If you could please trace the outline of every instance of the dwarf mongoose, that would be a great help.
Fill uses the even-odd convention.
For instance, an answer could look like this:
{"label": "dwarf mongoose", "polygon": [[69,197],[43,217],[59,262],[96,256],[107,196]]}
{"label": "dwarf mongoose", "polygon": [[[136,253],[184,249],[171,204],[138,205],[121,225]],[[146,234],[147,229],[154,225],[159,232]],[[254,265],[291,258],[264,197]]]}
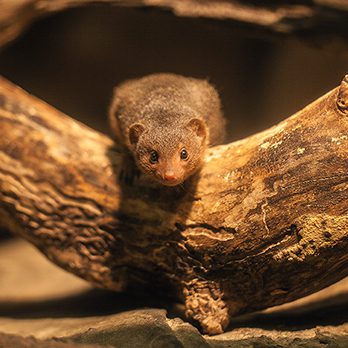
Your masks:
{"label": "dwarf mongoose", "polygon": [[138,79],[128,80],[115,88],[109,114],[111,125],[117,140],[127,147],[133,156],[138,168],[149,177],[166,186],[174,186],[180,184],[201,167],[207,146],[220,143],[224,137],[225,122],[221,110],[220,100],[217,91],[207,81],[168,73],[162,73],[146,76]]}

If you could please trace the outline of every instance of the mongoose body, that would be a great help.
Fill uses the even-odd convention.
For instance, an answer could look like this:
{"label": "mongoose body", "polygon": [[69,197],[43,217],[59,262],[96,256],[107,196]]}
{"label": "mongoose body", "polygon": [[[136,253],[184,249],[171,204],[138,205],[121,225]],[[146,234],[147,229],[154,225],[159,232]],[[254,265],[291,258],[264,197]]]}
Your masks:
{"label": "mongoose body", "polygon": [[115,88],[109,114],[111,126],[117,141],[126,146],[132,154],[139,169],[152,179],[164,185],[173,186],[180,184],[201,167],[207,146],[217,144],[223,141],[224,135],[225,121],[222,115],[219,96],[215,89],[207,81],[165,73],[146,76],[142,78],[127,81]]}

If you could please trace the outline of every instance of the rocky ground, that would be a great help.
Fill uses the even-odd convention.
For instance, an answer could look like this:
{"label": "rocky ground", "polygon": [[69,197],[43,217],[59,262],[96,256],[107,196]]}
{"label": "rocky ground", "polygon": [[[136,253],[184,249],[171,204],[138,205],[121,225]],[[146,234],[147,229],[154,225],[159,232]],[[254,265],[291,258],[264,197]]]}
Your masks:
{"label": "rocky ground", "polygon": [[263,312],[236,318],[233,321],[230,330],[223,334],[211,337],[201,335],[197,329],[183,319],[182,306],[164,299],[130,296],[94,289],[87,283],[54,266],[29,244],[21,240],[10,239],[1,242],[0,249],[0,348],[31,347],[63,348],[68,347],[97,347],[104,346],[128,348],[172,348],[187,348],[282,347],[348,347],[348,278],[316,294],[289,304],[267,310]]}

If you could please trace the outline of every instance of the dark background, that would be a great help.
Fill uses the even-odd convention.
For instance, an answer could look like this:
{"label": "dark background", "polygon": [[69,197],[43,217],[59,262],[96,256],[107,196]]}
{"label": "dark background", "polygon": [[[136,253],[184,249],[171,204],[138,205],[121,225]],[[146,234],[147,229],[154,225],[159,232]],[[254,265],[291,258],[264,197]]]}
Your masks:
{"label": "dark background", "polygon": [[230,121],[229,128],[230,140],[237,139],[269,127],[292,114],[337,85],[348,71],[348,41],[325,39],[319,40],[260,35],[257,31],[247,31],[224,22],[199,19],[178,18],[168,12],[103,6],[73,9],[42,19],[32,26],[18,39],[0,51],[0,73],[20,86],[66,113],[99,130],[108,133],[107,110],[113,86],[126,79],[156,72],[173,72],[189,76],[207,78],[220,90],[225,112]]}

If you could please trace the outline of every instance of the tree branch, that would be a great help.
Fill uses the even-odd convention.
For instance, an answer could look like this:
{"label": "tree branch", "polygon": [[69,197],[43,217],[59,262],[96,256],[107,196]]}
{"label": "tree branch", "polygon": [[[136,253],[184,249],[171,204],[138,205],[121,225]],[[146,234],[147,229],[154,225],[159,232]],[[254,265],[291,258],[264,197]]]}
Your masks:
{"label": "tree branch", "polygon": [[12,231],[22,236],[35,245],[54,263],[100,287],[117,290],[142,291],[155,289],[184,301],[188,317],[197,321],[208,334],[221,332],[228,323],[230,316],[284,303],[316,291],[348,275],[347,247],[348,243],[348,77],[340,86],[275,127],[240,141],[210,149],[199,178],[194,178],[181,189],[159,187],[140,176],[133,186],[121,186],[118,179],[122,168],[123,154],[110,139],[66,116],[5,80],[0,79],[0,221]]}
{"label": "tree branch", "polygon": [[79,6],[84,6],[92,4],[110,4],[116,6],[141,7],[148,7],[166,9],[181,17],[197,17],[228,21],[252,27],[260,28],[279,33],[320,33],[326,36],[329,34],[346,36],[348,19],[348,8],[347,1],[341,0],[333,0],[291,1],[254,1],[232,0],[214,0],[207,1],[191,0],[81,0],[24,0],[20,1],[4,1],[0,3],[0,47],[14,39],[32,22],[40,17],[66,9]]}

